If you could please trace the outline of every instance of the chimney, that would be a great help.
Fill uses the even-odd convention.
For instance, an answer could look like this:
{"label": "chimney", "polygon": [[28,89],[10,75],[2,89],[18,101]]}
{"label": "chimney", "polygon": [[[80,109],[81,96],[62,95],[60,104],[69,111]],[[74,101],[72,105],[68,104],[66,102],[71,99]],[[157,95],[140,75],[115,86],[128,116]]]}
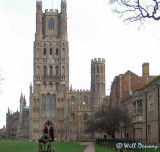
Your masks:
{"label": "chimney", "polygon": [[149,76],[149,63],[143,63],[142,66],[142,76]]}

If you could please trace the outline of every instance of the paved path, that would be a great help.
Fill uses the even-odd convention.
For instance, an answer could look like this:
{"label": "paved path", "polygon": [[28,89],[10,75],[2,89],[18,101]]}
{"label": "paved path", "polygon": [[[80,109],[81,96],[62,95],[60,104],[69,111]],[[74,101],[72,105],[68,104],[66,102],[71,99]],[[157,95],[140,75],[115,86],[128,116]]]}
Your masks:
{"label": "paved path", "polygon": [[87,145],[87,148],[82,152],[95,152],[95,148],[93,143],[91,142],[83,142],[85,143],[81,143],[81,145]]}

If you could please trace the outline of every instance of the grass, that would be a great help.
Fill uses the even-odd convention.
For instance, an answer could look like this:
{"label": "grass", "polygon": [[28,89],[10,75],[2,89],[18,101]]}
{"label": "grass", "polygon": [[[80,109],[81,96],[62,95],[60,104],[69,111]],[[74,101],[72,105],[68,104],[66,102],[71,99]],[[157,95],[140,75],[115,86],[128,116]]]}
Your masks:
{"label": "grass", "polygon": [[[0,142],[0,152],[35,152],[35,147],[39,148],[38,147],[38,143],[30,142]],[[86,146],[78,144],[79,143],[52,143],[52,152],[54,147],[55,149],[56,147],[56,152],[83,152],[86,147]]]}
{"label": "grass", "polygon": [[115,150],[109,149],[105,147],[103,147],[99,145],[95,144],[95,148],[96,152],[117,152]]}

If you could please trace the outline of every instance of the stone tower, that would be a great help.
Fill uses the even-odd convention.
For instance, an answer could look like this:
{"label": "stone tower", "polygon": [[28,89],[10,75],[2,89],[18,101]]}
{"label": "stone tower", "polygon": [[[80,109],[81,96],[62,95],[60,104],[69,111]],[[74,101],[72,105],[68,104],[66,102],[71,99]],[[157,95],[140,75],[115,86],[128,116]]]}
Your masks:
{"label": "stone tower", "polygon": [[93,59],[92,58],[91,65],[91,95],[93,108],[93,112],[97,111],[95,110],[101,107],[103,103],[103,100],[105,96],[105,60],[100,58],[96,59],[97,58]]}
{"label": "stone tower", "polygon": [[42,7],[42,2],[37,0],[36,5],[36,31],[34,45],[34,65],[33,88],[32,92],[32,85],[30,88],[30,107],[29,130],[29,141],[36,140],[43,133],[49,133],[52,139],[58,138],[59,134],[57,129],[60,126],[67,124],[68,114],[68,108],[67,97],[69,89],[69,54],[67,32],[67,6],[66,1],[62,0],[61,3],[61,11],[59,14],[58,10],[52,10],[54,9],[47,10],[47,8],[43,14]]}

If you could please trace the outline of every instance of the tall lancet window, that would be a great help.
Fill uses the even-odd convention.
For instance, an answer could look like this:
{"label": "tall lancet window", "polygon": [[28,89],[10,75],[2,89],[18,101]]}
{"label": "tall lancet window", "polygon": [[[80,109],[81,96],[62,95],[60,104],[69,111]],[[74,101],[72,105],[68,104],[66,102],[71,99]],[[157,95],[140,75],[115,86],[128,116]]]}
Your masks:
{"label": "tall lancet window", "polygon": [[42,99],[42,114],[45,115],[46,110],[45,97],[43,94]]}
{"label": "tall lancet window", "polygon": [[54,94],[53,97],[53,115],[56,116],[56,98]]}
{"label": "tall lancet window", "polygon": [[50,76],[52,76],[52,66],[50,66]]}
{"label": "tall lancet window", "polygon": [[54,29],[54,21],[52,20],[50,20],[48,26],[49,29],[52,30]]}
{"label": "tall lancet window", "polygon": [[48,67],[44,66],[44,76],[47,76],[47,68]]}
{"label": "tall lancet window", "polygon": [[48,117],[49,115],[50,117],[51,105],[51,95],[49,93],[47,96],[47,113],[46,111]]}
{"label": "tall lancet window", "polygon": [[59,74],[59,66],[56,66],[56,76],[60,75]]}

